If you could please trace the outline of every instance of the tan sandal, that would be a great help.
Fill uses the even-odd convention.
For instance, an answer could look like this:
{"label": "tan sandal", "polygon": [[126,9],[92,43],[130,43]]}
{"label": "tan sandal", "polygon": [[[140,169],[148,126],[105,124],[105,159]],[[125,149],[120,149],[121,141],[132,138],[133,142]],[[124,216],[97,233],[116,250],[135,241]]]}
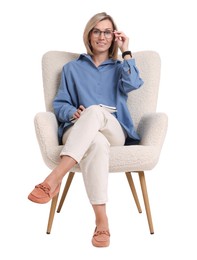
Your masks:
{"label": "tan sandal", "polygon": [[92,242],[93,246],[98,247],[108,247],[110,243],[110,233],[108,229],[107,230],[105,229],[97,230],[97,227],[96,227],[92,238]]}

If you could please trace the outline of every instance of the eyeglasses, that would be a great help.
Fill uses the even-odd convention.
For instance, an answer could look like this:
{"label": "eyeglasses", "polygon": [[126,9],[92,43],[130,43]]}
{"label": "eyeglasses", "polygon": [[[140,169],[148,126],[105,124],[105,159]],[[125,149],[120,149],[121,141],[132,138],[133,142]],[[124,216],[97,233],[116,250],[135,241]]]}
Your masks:
{"label": "eyeglasses", "polygon": [[103,33],[106,39],[109,39],[113,37],[113,32],[110,30],[100,31],[102,30],[97,29],[93,29],[92,32],[93,36],[97,38]]}

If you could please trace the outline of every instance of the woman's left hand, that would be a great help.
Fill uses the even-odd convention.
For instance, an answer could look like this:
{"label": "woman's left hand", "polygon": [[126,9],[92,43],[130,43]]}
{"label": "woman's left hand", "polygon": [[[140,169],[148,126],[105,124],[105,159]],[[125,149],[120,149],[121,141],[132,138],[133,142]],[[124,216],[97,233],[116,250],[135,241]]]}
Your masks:
{"label": "woman's left hand", "polygon": [[114,31],[115,38],[115,42],[116,41],[119,48],[121,52],[127,51],[128,49],[129,43],[129,39],[123,32],[119,31]]}

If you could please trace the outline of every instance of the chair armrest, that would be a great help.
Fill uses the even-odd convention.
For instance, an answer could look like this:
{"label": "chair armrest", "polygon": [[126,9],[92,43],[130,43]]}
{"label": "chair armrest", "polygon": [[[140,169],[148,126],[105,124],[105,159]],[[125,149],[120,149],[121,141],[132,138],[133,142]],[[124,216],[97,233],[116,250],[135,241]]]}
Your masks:
{"label": "chair armrest", "polygon": [[34,122],[36,134],[39,142],[42,146],[57,146],[58,144],[58,124],[55,116],[54,113],[50,112],[40,112],[35,115]]}
{"label": "chair armrest", "polygon": [[53,169],[57,164],[59,160],[59,155],[63,146],[59,145],[58,138],[58,125],[57,120],[53,112],[40,112],[35,115],[34,122],[37,139],[40,147],[41,153],[46,165],[51,169]]}
{"label": "chair armrest", "polygon": [[137,131],[141,138],[140,144],[142,145],[151,146],[156,146],[161,150],[166,134],[168,125],[168,118],[166,114],[164,113],[148,113],[150,114],[145,114],[141,119],[139,123]]}

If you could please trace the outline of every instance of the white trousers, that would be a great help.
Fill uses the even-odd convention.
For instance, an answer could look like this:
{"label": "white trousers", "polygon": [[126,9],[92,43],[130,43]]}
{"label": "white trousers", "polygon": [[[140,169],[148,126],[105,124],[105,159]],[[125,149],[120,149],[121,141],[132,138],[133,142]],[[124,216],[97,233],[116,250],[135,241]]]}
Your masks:
{"label": "white trousers", "polygon": [[71,157],[79,163],[83,176],[83,178],[87,194],[91,204],[103,204],[107,202],[108,198],[107,194],[109,166],[109,151],[110,145],[115,146],[124,145],[125,139],[125,133],[118,121],[113,115],[104,108],[97,105],[94,105],[87,108],[73,126],[66,131],[63,136],[63,142],[64,146],[61,152],[60,156],[66,155]]}

